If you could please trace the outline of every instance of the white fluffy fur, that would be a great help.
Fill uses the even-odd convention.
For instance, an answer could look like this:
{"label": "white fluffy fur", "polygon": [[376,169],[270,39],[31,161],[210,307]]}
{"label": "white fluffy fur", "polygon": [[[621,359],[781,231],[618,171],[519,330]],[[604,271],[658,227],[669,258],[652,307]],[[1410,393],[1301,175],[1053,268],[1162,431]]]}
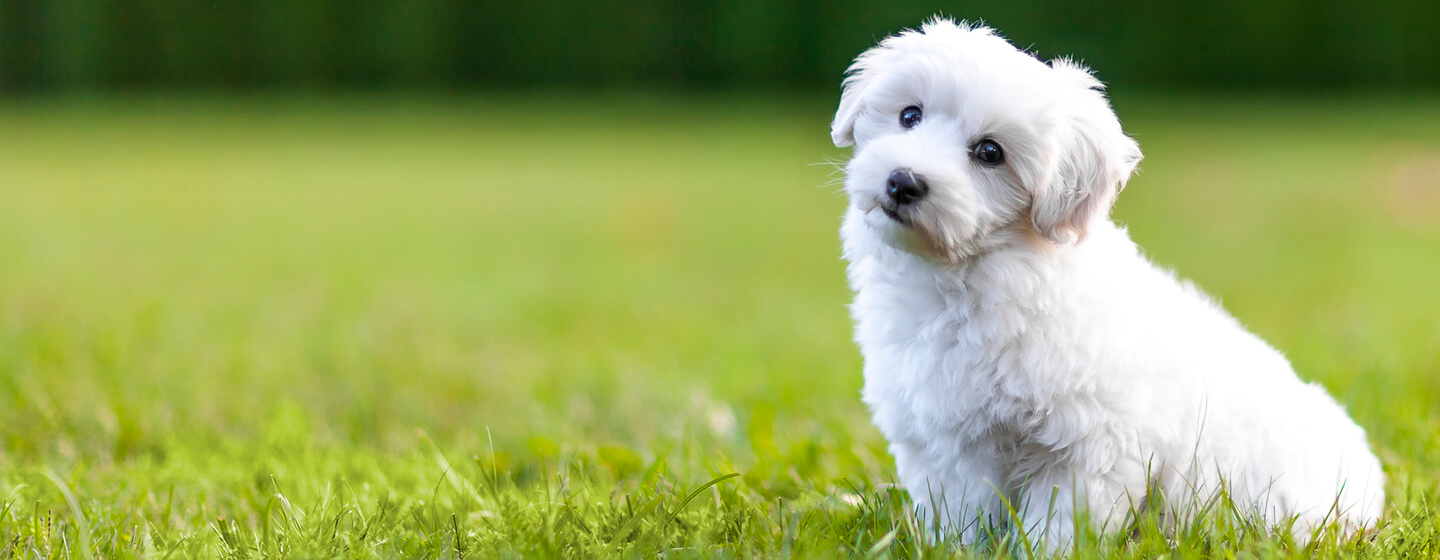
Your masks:
{"label": "white fluffy fur", "polygon": [[[831,133],[837,146],[856,145],[845,172],[849,206],[841,232],[854,299],[855,338],[865,358],[863,396],[894,454],[900,478],[923,516],[937,511],[942,526],[973,542],[984,523],[1007,525],[1007,505],[1014,508],[1030,537],[1063,547],[1079,521],[1102,531],[1118,529],[1127,515],[1144,507],[1152,490],[1171,518],[1181,520],[1224,487],[1238,504],[1279,523],[1296,516],[1295,535],[1304,540],[1319,526],[1337,522],[1347,532],[1373,527],[1383,508],[1383,472],[1362,431],[1320,386],[1300,381],[1283,355],[1249,332],[1199,289],[1150,263],[1107,212],[1141,157],[1137,144],[1123,133],[1100,84],[1086,68],[1069,61],[1041,62],[984,28],[937,19],[916,30],[888,38],[859,57],[850,71]],[[914,206],[894,207],[904,224],[883,213],[885,179],[896,168],[910,168],[929,183],[930,194]],[[1007,157],[1002,166],[986,167],[969,157],[970,147],[985,137],[999,142]],[[924,108],[923,121],[910,131],[899,126],[898,113],[910,104]]]}

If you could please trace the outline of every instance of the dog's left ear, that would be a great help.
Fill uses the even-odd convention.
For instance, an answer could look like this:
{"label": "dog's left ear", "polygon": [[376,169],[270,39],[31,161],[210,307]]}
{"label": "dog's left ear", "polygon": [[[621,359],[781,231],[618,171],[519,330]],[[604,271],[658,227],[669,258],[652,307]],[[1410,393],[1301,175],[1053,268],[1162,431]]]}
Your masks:
{"label": "dog's left ear", "polygon": [[1047,177],[1034,186],[1031,219],[1037,233],[1056,243],[1083,240],[1091,221],[1108,213],[1118,193],[1129,179],[1142,157],[1138,144],[1124,133],[1116,116],[1103,92],[1103,85],[1084,67],[1067,60],[1052,61],[1053,71],[1058,72],[1079,91],[1065,110],[1066,114],[1054,132],[1047,147]]}

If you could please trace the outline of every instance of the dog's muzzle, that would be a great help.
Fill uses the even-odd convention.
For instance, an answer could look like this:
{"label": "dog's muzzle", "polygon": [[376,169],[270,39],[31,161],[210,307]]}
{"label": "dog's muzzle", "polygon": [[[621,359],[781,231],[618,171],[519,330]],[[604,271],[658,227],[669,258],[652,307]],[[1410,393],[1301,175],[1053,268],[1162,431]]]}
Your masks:
{"label": "dog's muzzle", "polygon": [[886,190],[887,200],[882,201],[881,208],[886,215],[897,222],[906,223],[899,211],[904,207],[913,204],[923,199],[929,192],[928,186],[922,177],[916,174],[910,168],[898,168],[891,173],[886,182]]}

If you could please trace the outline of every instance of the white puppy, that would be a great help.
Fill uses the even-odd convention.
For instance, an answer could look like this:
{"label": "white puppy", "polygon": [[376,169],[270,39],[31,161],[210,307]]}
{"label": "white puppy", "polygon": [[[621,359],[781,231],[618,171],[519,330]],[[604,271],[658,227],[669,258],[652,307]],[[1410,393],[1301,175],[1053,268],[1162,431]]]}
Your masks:
{"label": "white puppy", "polygon": [[1011,507],[1030,538],[1064,547],[1080,522],[1110,532],[1148,504],[1164,503],[1166,517],[1179,521],[1225,489],[1239,506],[1279,524],[1294,516],[1297,539],[1333,522],[1349,532],[1373,527],[1383,508],[1383,472],[1362,431],[1321,387],[1300,381],[1283,355],[1249,332],[1197,288],[1150,263],[1107,212],[1142,156],[1136,142],[1125,135],[1098,82],[1085,67],[1066,60],[1043,63],[985,28],[939,20],[884,40],[852,65],[831,131],[836,146],[856,145],[845,171],[849,206],[841,231],[854,300],[855,337],[865,358],[863,396],[896,459],[898,474],[923,517],[938,512],[940,525],[973,542],[985,527],[1011,526]]}

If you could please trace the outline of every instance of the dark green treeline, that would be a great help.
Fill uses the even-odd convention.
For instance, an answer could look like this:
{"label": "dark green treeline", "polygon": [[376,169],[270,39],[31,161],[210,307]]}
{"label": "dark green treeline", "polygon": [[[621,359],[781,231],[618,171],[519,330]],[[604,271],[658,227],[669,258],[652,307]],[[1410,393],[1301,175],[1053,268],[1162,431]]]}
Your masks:
{"label": "dark green treeline", "polygon": [[1038,0],[963,2],[772,0],[706,2],[695,0],[572,0],[543,2],[463,0],[0,0],[0,91],[19,92],[173,89],[385,89],[545,87],[814,89],[834,86],[848,61],[875,40],[939,12],[967,19],[984,19],[1021,46],[1033,46],[1044,57],[1074,53],[1095,67],[1102,78],[1114,83],[1168,87],[1313,89],[1432,87],[1440,85],[1440,0],[1402,0],[1374,3],[1327,0],[1224,0],[1203,3],[1126,0],[1105,3]]}

